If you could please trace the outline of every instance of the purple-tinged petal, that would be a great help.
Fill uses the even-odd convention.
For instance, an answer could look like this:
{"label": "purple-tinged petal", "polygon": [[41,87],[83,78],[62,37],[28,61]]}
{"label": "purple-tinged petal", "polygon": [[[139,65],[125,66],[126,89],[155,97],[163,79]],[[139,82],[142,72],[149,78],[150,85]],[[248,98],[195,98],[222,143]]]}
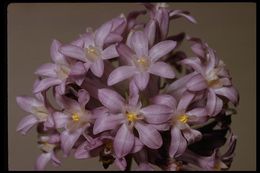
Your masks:
{"label": "purple-tinged petal", "polygon": [[95,35],[95,42],[98,47],[103,48],[104,42],[106,38],[109,34],[111,31],[112,27],[112,23],[110,22],[106,22],[106,23],[101,26],[101,27],[96,30]]}
{"label": "purple-tinged petal", "polygon": [[134,157],[134,158],[138,165],[138,168],[135,170],[142,171],[152,171],[153,169],[151,165],[149,164],[148,159],[148,155],[146,151],[147,150],[141,150],[141,151],[135,154]]}
{"label": "purple-tinged petal", "polygon": [[19,123],[16,129],[16,131],[21,133],[21,134],[25,135],[28,131],[29,130],[38,122],[38,119],[33,115],[29,115],[25,117],[19,122]]}
{"label": "purple-tinged petal", "polygon": [[100,60],[96,60],[90,67],[91,70],[95,76],[100,77],[103,75],[104,69],[104,63],[102,59],[98,59]]}
{"label": "purple-tinged petal", "polygon": [[158,95],[152,98],[151,101],[154,104],[165,105],[169,107],[173,110],[175,110],[177,106],[177,102],[175,98],[173,96],[166,94],[162,94]]}
{"label": "purple-tinged petal", "polygon": [[56,64],[51,63],[47,63],[42,65],[35,71],[36,76],[37,75],[42,76],[53,77],[53,78],[57,77],[57,75],[56,68],[57,68]]}
{"label": "purple-tinged petal", "polygon": [[94,39],[94,35],[93,31],[87,31],[87,33],[83,34],[82,38],[84,43],[83,47],[86,48],[88,48],[90,46],[94,46],[95,44]]}
{"label": "purple-tinged petal", "polygon": [[55,154],[53,153],[51,156],[51,163],[55,166],[60,166],[61,165],[61,161],[57,158]]}
{"label": "purple-tinged petal", "polygon": [[39,156],[38,157],[36,161],[35,169],[38,171],[44,170],[44,169],[49,161],[51,160],[52,153],[43,153]]}
{"label": "purple-tinged petal", "polygon": [[162,124],[151,124],[149,125],[153,127],[159,131],[165,131],[169,130],[170,126],[170,124],[169,123],[166,123]]}
{"label": "purple-tinged petal", "polygon": [[231,103],[234,103],[232,104],[237,105],[238,103],[239,98],[237,90],[232,86],[230,87],[225,87],[219,88],[214,90],[217,95],[220,95],[225,97],[231,101]]}
{"label": "purple-tinged petal", "polygon": [[161,10],[162,12],[162,17],[160,23],[161,21],[160,28],[162,39],[165,39],[167,36],[169,28],[169,14],[167,9],[163,9]]}
{"label": "purple-tinged petal", "polygon": [[85,54],[82,48],[72,45],[67,45],[60,47],[60,52],[63,54],[72,58],[74,58],[78,60],[80,60],[85,62],[86,61],[85,56]]}
{"label": "purple-tinged petal", "polygon": [[110,89],[103,88],[105,89],[99,89],[98,92],[98,97],[100,102],[106,107],[110,110],[114,112],[119,112],[121,111],[125,101],[123,97],[116,92]]}
{"label": "purple-tinged petal", "polygon": [[183,154],[186,149],[187,145],[187,143],[185,139],[182,135],[180,130],[176,127],[171,129],[171,142],[169,152],[170,157],[175,157],[175,158]]}
{"label": "purple-tinged petal", "polygon": [[131,41],[131,46],[135,51],[137,56],[140,57],[144,56],[148,56],[148,40],[145,34],[143,34],[145,33],[141,31],[137,31],[133,33]]}
{"label": "purple-tinged petal", "polygon": [[62,83],[62,80],[54,78],[44,78],[46,79],[42,79],[35,87],[34,86],[33,93],[36,93],[46,90],[51,87],[54,86],[58,85]]}
{"label": "purple-tinged petal", "polygon": [[134,75],[134,80],[136,84],[140,91],[141,89],[141,91],[144,90],[147,86],[149,81],[150,75],[148,72],[141,72]]}
{"label": "purple-tinged petal", "polygon": [[135,140],[134,137],[133,133],[130,130],[126,124],[123,124],[119,129],[115,137],[114,142],[114,150],[117,157],[120,158],[125,156],[129,153],[130,153],[134,145]]}
{"label": "purple-tinged petal", "polygon": [[197,72],[203,75],[204,74],[204,70],[202,66],[201,62],[199,58],[195,57],[196,58],[187,58],[181,61],[182,64],[187,65],[191,67]]}
{"label": "purple-tinged petal", "polygon": [[128,24],[127,22],[128,27],[127,30],[130,30],[136,25],[137,21],[136,23],[136,19],[139,15],[143,15],[146,14],[146,10],[134,10],[136,11],[132,11],[128,14],[127,19]]}
{"label": "purple-tinged petal", "polygon": [[102,53],[103,60],[104,59],[109,59],[114,58],[119,56],[119,54],[117,52],[115,44],[111,45],[105,49]]}
{"label": "purple-tinged petal", "polygon": [[157,62],[155,63],[150,67],[149,72],[157,76],[159,76],[165,78],[169,78],[171,79],[175,77],[175,74],[172,67],[168,64],[164,62]]}
{"label": "purple-tinged petal", "polygon": [[175,41],[169,40],[165,40],[167,41],[163,41],[158,43],[152,47],[149,51],[149,56],[153,62],[156,62],[157,61],[162,57],[166,55],[170,52],[176,47],[177,43]]}
{"label": "purple-tinged petal", "polygon": [[135,56],[135,54],[132,49],[131,49],[126,45],[122,43],[119,43],[116,47],[116,49],[119,55],[124,61],[130,65],[133,57]]}
{"label": "purple-tinged petal", "polygon": [[150,20],[146,25],[144,29],[144,31],[148,39],[149,43],[149,47],[152,47],[153,43],[154,45],[156,30],[156,24],[155,20]]}
{"label": "purple-tinged petal", "polygon": [[95,135],[101,132],[108,130],[114,129],[118,127],[124,119],[125,118],[121,115],[123,114],[115,114],[117,115],[111,114],[105,114],[100,116],[99,116],[95,122],[93,129],[93,134]]}
{"label": "purple-tinged petal", "polygon": [[50,53],[51,55],[51,57],[54,63],[55,62],[57,64],[59,64],[68,65],[68,61],[67,63],[65,56],[59,52],[59,48],[61,47],[61,43],[57,40],[53,40],[51,47]]}
{"label": "purple-tinged petal", "polygon": [[117,158],[115,159],[115,163],[118,168],[123,171],[126,169],[127,163],[124,157],[122,158]]}
{"label": "purple-tinged petal", "polygon": [[139,134],[139,138],[143,144],[152,149],[156,149],[160,148],[163,142],[162,143],[162,138],[160,134],[155,128],[151,126],[146,124],[142,124],[138,122],[136,122],[135,127],[137,130]]}
{"label": "purple-tinged petal", "polygon": [[207,86],[208,86],[206,81],[204,77],[200,74],[198,74],[194,76],[189,80],[191,81],[188,81],[186,87],[191,91],[200,91],[207,88]]}
{"label": "purple-tinged petal", "polygon": [[66,130],[61,133],[61,147],[63,151],[64,155],[64,156],[68,156],[71,150],[75,143],[78,139],[82,133],[82,129],[78,129],[72,133],[70,133],[70,132]]}
{"label": "purple-tinged petal", "polygon": [[65,126],[67,123],[69,119],[69,118],[70,117],[65,114],[61,112],[55,112],[53,115],[54,120],[56,128],[61,128],[65,127]]}
{"label": "purple-tinged petal", "polygon": [[189,128],[185,129],[182,131],[183,135],[187,141],[188,143],[188,145],[200,140],[202,138],[202,134],[197,130]]}
{"label": "purple-tinged petal", "polygon": [[117,68],[111,72],[108,78],[108,82],[107,80],[108,86],[109,86],[113,85],[119,82],[129,78],[133,76],[135,73],[135,68],[132,66],[122,66]]}
{"label": "purple-tinged petal", "polygon": [[170,18],[174,19],[175,18],[179,18],[181,16],[185,18],[189,21],[196,24],[197,22],[192,16],[188,15],[188,13],[185,14],[185,11],[181,10],[174,10],[169,14]]}
{"label": "purple-tinged petal", "polygon": [[219,81],[221,84],[224,84],[222,85],[227,87],[232,85],[231,80],[228,78],[220,78]]}
{"label": "purple-tinged petal", "polygon": [[135,80],[131,80],[129,86],[129,98],[128,100],[130,105],[137,105],[139,100],[139,91],[138,87],[137,87],[135,82],[133,81]]}
{"label": "purple-tinged petal", "polygon": [[217,98],[215,92],[211,89],[208,90],[207,99],[206,107],[208,114],[208,115],[212,116],[214,112],[216,106]]}
{"label": "purple-tinged petal", "polygon": [[44,129],[48,130],[46,129],[50,128],[54,128],[55,124],[52,116],[51,114],[50,117],[49,115],[44,123]]}
{"label": "purple-tinged petal", "polygon": [[121,42],[123,38],[122,37],[121,35],[114,33],[110,33],[105,40],[104,45],[107,45],[115,43]]}
{"label": "purple-tinged petal", "polygon": [[142,112],[145,119],[148,123],[156,124],[160,124],[166,122],[170,117],[171,112],[172,114],[172,109],[170,107],[163,105],[152,105],[145,107],[140,110],[140,112]]}
{"label": "purple-tinged petal", "polygon": [[81,108],[78,102],[75,100],[71,98],[64,96],[60,97],[62,98],[57,98],[61,103],[63,108],[68,109],[66,110],[71,112],[69,113],[74,113],[82,111],[81,110]]}
{"label": "purple-tinged petal", "polygon": [[60,84],[55,87],[55,91],[61,95],[64,95],[65,94],[66,86],[66,81],[62,81]]}
{"label": "purple-tinged petal", "polygon": [[120,15],[119,17],[113,19],[112,22],[112,27],[111,31],[120,35],[124,32],[125,29],[127,24],[126,17],[124,15]]}
{"label": "purple-tinged petal", "polygon": [[26,96],[17,96],[16,99],[16,101],[20,108],[21,108],[27,112],[33,113],[34,109],[34,108],[39,107],[43,107],[44,105],[43,103],[36,99],[32,97]]}
{"label": "purple-tinged petal", "polygon": [[87,70],[82,62],[77,62],[77,63],[73,65],[70,71],[70,74],[68,75],[72,76],[76,76],[85,74]]}
{"label": "purple-tinged petal", "polygon": [[215,116],[219,113],[221,112],[223,105],[223,101],[218,97],[216,97],[216,102],[215,109],[212,115]]}
{"label": "purple-tinged petal", "polygon": [[195,108],[185,113],[189,116],[189,123],[194,124],[201,124],[207,121],[208,120],[207,111],[205,108]]}
{"label": "purple-tinged petal", "polygon": [[81,108],[85,108],[85,105],[89,102],[90,98],[90,97],[89,93],[85,90],[84,89],[80,89],[77,94],[78,96],[78,100],[79,104],[83,107]]}
{"label": "purple-tinged petal", "polygon": [[135,153],[140,151],[143,147],[144,146],[142,142],[136,137],[134,137],[135,139],[134,146],[132,150],[132,153]]}
{"label": "purple-tinged petal", "polygon": [[88,142],[87,140],[86,142],[82,143],[76,150],[74,154],[74,157],[77,159],[84,159],[92,157],[90,155],[89,149],[88,151],[86,148],[86,144],[87,146]]}
{"label": "purple-tinged petal", "polygon": [[180,112],[185,111],[190,104],[193,99],[195,95],[193,93],[187,92],[185,93],[184,93],[179,102],[177,107],[177,111]]}

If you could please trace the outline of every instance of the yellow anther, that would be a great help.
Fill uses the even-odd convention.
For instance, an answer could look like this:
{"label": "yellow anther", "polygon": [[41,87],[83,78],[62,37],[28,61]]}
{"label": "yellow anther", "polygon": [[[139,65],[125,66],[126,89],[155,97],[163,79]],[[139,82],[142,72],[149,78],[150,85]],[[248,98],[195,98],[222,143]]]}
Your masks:
{"label": "yellow anther", "polygon": [[137,118],[137,114],[132,112],[129,112],[125,115],[127,115],[127,118],[129,122],[134,122]]}
{"label": "yellow anther", "polygon": [[186,114],[183,114],[179,116],[178,119],[180,122],[185,124],[185,122],[186,124],[189,118]]}
{"label": "yellow anther", "polygon": [[85,49],[85,51],[87,58],[89,58],[91,60],[95,60],[100,57],[101,54],[99,50],[97,50],[99,49],[93,46],[89,46],[89,47]]}
{"label": "yellow anther", "polygon": [[74,122],[78,122],[80,119],[79,115],[77,114],[79,113],[73,113],[72,115],[72,119]]}

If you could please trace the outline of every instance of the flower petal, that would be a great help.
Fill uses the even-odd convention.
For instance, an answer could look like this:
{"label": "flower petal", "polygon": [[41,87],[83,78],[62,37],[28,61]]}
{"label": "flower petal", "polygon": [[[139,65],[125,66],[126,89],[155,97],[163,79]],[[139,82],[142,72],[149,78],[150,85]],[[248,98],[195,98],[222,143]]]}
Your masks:
{"label": "flower petal", "polygon": [[121,35],[114,33],[111,32],[106,38],[104,44],[105,45],[114,44],[112,43],[117,43],[121,42],[123,38],[122,37]]}
{"label": "flower petal", "polygon": [[115,137],[114,142],[114,150],[117,157],[120,158],[125,156],[129,153],[130,153],[134,145],[135,139],[134,141],[134,136],[133,134],[127,126],[126,124],[123,124],[119,129]]}
{"label": "flower petal", "polygon": [[212,116],[214,112],[216,105],[217,99],[216,95],[212,89],[210,89],[208,90],[207,99],[206,108],[209,116]]}
{"label": "flower petal", "polygon": [[16,99],[16,101],[20,108],[21,108],[27,112],[33,113],[35,108],[40,107],[44,107],[44,104],[38,100],[32,97],[26,96],[17,96]]}
{"label": "flower petal", "polygon": [[25,135],[28,131],[29,130],[38,122],[38,119],[33,115],[29,115],[25,117],[19,122],[19,123],[16,129],[16,131],[21,133],[21,134]]}
{"label": "flower petal", "polygon": [[64,155],[64,156],[68,156],[71,150],[75,143],[78,139],[82,133],[82,129],[78,129],[72,133],[70,133],[70,132],[66,130],[61,133],[61,147],[63,151]]}
{"label": "flower petal", "polygon": [[87,70],[82,62],[77,62],[77,63],[73,65],[70,71],[70,74],[68,75],[73,76],[77,76],[85,74]]}
{"label": "flower petal", "polygon": [[39,156],[38,157],[36,163],[35,168],[37,171],[44,170],[44,169],[49,161],[51,160],[52,153],[43,153]]}
{"label": "flower petal", "polygon": [[189,80],[191,81],[188,81],[186,87],[191,91],[200,91],[206,88],[208,87],[206,86],[208,86],[206,81],[204,77],[200,74],[198,74],[194,76]]}
{"label": "flower petal", "polygon": [[144,90],[147,86],[149,81],[150,75],[148,72],[141,72],[134,75],[134,80],[136,84],[140,91],[141,89],[141,91]]}
{"label": "flower petal", "polygon": [[121,111],[125,101],[123,97],[116,92],[110,89],[103,88],[105,89],[99,89],[98,92],[98,96],[99,100],[103,105],[109,109],[114,112],[119,112]]}
{"label": "flower petal", "polygon": [[187,128],[182,131],[183,135],[186,139],[188,143],[188,145],[200,140],[202,137],[201,131],[200,133],[198,130],[197,130],[189,128]]}
{"label": "flower petal", "polygon": [[78,60],[82,60],[80,61],[86,62],[85,55],[85,54],[82,48],[72,45],[67,45],[60,47],[60,52],[65,55],[69,57],[74,58]]}
{"label": "flower petal", "polygon": [[187,58],[183,60],[181,60],[181,63],[185,65],[187,65],[191,67],[197,72],[203,75],[204,74],[204,70],[202,66],[201,62],[199,58],[195,57],[196,58]]}
{"label": "flower petal", "polygon": [[187,92],[185,93],[184,93],[179,102],[177,107],[177,111],[180,112],[185,111],[193,99],[195,95],[193,93]]}
{"label": "flower petal", "polygon": [[180,130],[177,128],[175,127],[171,129],[171,142],[169,152],[170,157],[174,157],[175,158],[183,154],[186,149],[187,145],[187,143],[185,139],[182,135]]}
{"label": "flower petal", "polygon": [[37,75],[42,76],[53,77],[53,78],[57,77],[56,69],[56,67],[57,69],[56,64],[51,63],[47,63],[42,65],[35,71],[36,76]]}
{"label": "flower petal", "polygon": [[57,64],[58,64],[68,65],[68,61],[67,63],[65,56],[59,52],[59,48],[61,47],[61,43],[57,40],[54,39],[52,43],[50,52],[52,60]]}
{"label": "flower petal", "polygon": [[237,90],[232,86],[230,87],[224,87],[216,89],[215,88],[215,93],[218,95],[224,96],[225,97],[231,101],[231,103],[234,103],[232,104],[237,105],[239,100],[239,96]]}
{"label": "flower petal", "polygon": [[115,114],[117,115],[111,114],[105,114],[100,116],[96,119],[93,129],[93,134],[95,135],[104,131],[114,129],[119,126],[122,121],[123,119],[124,121],[124,116],[123,118],[122,114]]}
{"label": "flower petal", "polygon": [[144,146],[142,142],[136,137],[135,136],[134,148],[133,146],[132,153],[134,153],[139,152],[143,147]]}
{"label": "flower petal", "polygon": [[98,59],[100,60],[96,60],[90,67],[91,70],[95,76],[100,77],[103,75],[104,69],[104,63],[102,59]]}
{"label": "flower petal", "polygon": [[65,114],[61,112],[56,112],[54,113],[53,114],[54,121],[55,123],[55,127],[57,128],[61,128],[65,127],[65,126],[68,121],[69,117]]}
{"label": "flower petal", "polygon": [[46,78],[44,79],[43,79],[40,81],[39,82],[34,88],[33,91],[33,93],[36,93],[46,90],[51,87],[54,86],[58,85],[62,83],[62,80],[54,78]]}
{"label": "flower petal", "polygon": [[169,28],[169,14],[168,10],[164,8],[165,9],[160,10],[162,11],[161,22],[160,20],[161,24],[160,22],[160,28],[162,39],[165,39],[167,36]]}
{"label": "flower petal", "polygon": [[121,66],[117,68],[111,72],[108,78],[108,82],[107,80],[108,86],[109,86],[113,85],[119,82],[129,78],[133,76],[135,72],[135,68],[131,66]]}
{"label": "flower petal", "polygon": [[85,105],[89,102],[90,98],[90,96],[88,92],[84,89],[80,89],[77,94],[78,96],[78,101],[82,108],[85,108]]}
{"label": "flower petal", "polygon": [[162,138],[160,134],[155,128],[151,126],[146,124],[142,124],[138,122],[136,122],[135,127],[137,130],[139,134],[139,138],[143,144],[152,149],[157,149],[161,147],[162,143]]}
{"label": "flower petal", "polygon": [[111,22],[107,22],[104,24],[96,30],[95,35],[95,42],[98,47],[103,48],[104,42],[106,38],[109,34],[111,31],[112,27],[112,23]]}
{"label": "flower petal", "polygon": [[150,47],[154,44],[156,31],[156,21],[154,20],[150,20],[146,25],[144,29],[144,31],[149,41],[149,47]]}
{"label": "flower petal", "polygon": [[215,109],[212,115],[215,116],[219,113],[221,112],[223,105],[223,101],[218,97],[216,97],[216,102]]}
{"label": "flower petal", "polygon": [[137,56],[139,57],[144,56],[148,56],[148,40],[145,34],[143,34],[145,33],[141,31],[137,31],[133,33],[131,41],[131,45],[132,47],[135,51]]}
{"label": "flower petal", "polygon": [[122,43],[119,43],[116,47],[118,53],[121,58],[123,58],[123,60],[129,64],[131,64],[132,58],[133,56],[134,58],[135,54],[132,49],[131,49],[126,45]]}
{"label": "flower petal", "polygon": [[111,45],[105,49],[102,53],[103,60],[104,59],[109,59],[114,58],[119,56],[119,54],[117,52],[115,44]]}
{"label": "flower petal", "polygon": [[174,110],[175,110],[177,106],[177,102],[175,98],[173,96],[166,94],[162,94],[158,95],[152,98],[151,101],[154,104],[165,105],[169,107]]}
{"label": "flower petal", "polygon": [[162,62],[157,62],[155,63],[150,67],[149,72],[155,75],[165,78],[169,78],[171,79],[175,77],[175,74],[172,68],[169,64]]}
{"label": "flower petal", "polygon": [[124,171],[127,165],[127,163],[124,157],[122,158],[116,158],[115,161],[116,166],[121,170]]}
{"label": "flower petal", "polygon": [[145,107],[140,110],[140,112],[142,112],[144,116],[146,121],[149,123],[156,124],[160,124],[166,122],[170,117],[171,112],[172,114],[172,109],[170,107],[163,105],[150,105],[146,107]]}
{"label": "flower petal", "polygon": [[155,62],[159,60],[160,58],[164,56],[170,52],[176,47],[177,43],[175,41],[169,40],[165,40],[167,41],[163,41],[158,43],[152,47],[149,51],[149,56],[153,62]]}
{"label": "flower petal", "polygon": [[194,124],[201,124],[207,121],[208,119],[207,112],[206,108],[195,108],[185,113],[189,116],[189,123]]}
{"label": "flower petal", "polygon": [[137,105],[139,100],[139,92],[138,88],[135,83],[134,80],[131,80],[129,86],[129,98],[128,100],[130,105]]}

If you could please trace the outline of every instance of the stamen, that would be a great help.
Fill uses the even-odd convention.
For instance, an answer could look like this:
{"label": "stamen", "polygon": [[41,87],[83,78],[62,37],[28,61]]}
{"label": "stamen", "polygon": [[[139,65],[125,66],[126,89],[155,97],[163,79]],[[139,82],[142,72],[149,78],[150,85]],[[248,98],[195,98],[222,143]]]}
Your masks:
{"label": "stamen", "polygon": [[90,45],[89,47],[85,49],[85,51],[86,57],[92,61],[93,61],[99,58],[101,55],[100,50],[99,52],[98,48],[95,47]]}
{"label": "stamen", "polygon": [[137,120],[138,119],[137,114],[132,112],[129,112],[125,115],[127,115],[127,118],[129,122],[133,122]]}
{"label": "stamen", "polygon": [[72,119],[74,122],[78,122],[80,119],[79,115],[77,114],[79,113],[73,113],[72,115]]}
{"label": "stamen", "polygon": [[143,70],[147,70],[150,65],[150,63],[149,59],[145,57],[142,57],[138,59],[137,58],[136,63],[137,67],[139,67],[139,69],[143,71]]}
{"label": "stamen", "polygon": [[178,119],[180,122],[184,124],[187,123],[187,122],[189,118],[186,114],[183,114],[179,116]]}

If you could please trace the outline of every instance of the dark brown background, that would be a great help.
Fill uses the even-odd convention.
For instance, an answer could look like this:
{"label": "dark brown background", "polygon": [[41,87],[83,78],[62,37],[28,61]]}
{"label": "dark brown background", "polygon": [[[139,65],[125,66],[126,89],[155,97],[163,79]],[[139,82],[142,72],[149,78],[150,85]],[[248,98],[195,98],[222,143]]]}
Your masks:
{"label": "dark brown background", "polygon": [[[125,3],[123,4],[107,4],[102,3],[98,4],[87,3],[83,4],[62,3],[64,4],[47,3],[23,4],[13,3],[8,6],[8,118],[9,166],[10,170],[32,170],[36,158],[40,152],[37,146],[35,128],[30,131],[28,135],[23,136],[15,132],[16,127],[19,121],[27,114],[18,107],[15,101],[15,97],[19,95],[31,95],[31,91],[33,83],[36,77],[33,73],[43,63],[50,62],[49,50],[52,39],[57,39],[64,43],[68,43],[77,37],[80,33],[84,33],[86,28],[90,26],[96,28],[106,21],[118,15],[122,12],[126,14],[131,10],[142,9],[142,5]],[[231,170],[256,170],[256,164],[256,75],[256,5],[253,3],[171,3],[170,7],[176,9],[182,9],[190,11],[197,20],[199,24],[193,25],[182,19],[178,19],[171,23],[170,33],[177,33],[183,30],[190,35],[201,37],[208,42],[209,45],[216,50],[218,55],[224,60],[230,70],[234,83],[240,92],[241,99],[238,109],[238,114],[233,116],[233,122],[232,127],[234,131],[238,136],[238,142],[236,151],[236,155]],[[70,159],[63,159],[63,165],[59,168],[55,168],[49,165],[46,170],[103,170],[97,159],[83,160]],[[116,168],[112,166],[110,170]]]}

